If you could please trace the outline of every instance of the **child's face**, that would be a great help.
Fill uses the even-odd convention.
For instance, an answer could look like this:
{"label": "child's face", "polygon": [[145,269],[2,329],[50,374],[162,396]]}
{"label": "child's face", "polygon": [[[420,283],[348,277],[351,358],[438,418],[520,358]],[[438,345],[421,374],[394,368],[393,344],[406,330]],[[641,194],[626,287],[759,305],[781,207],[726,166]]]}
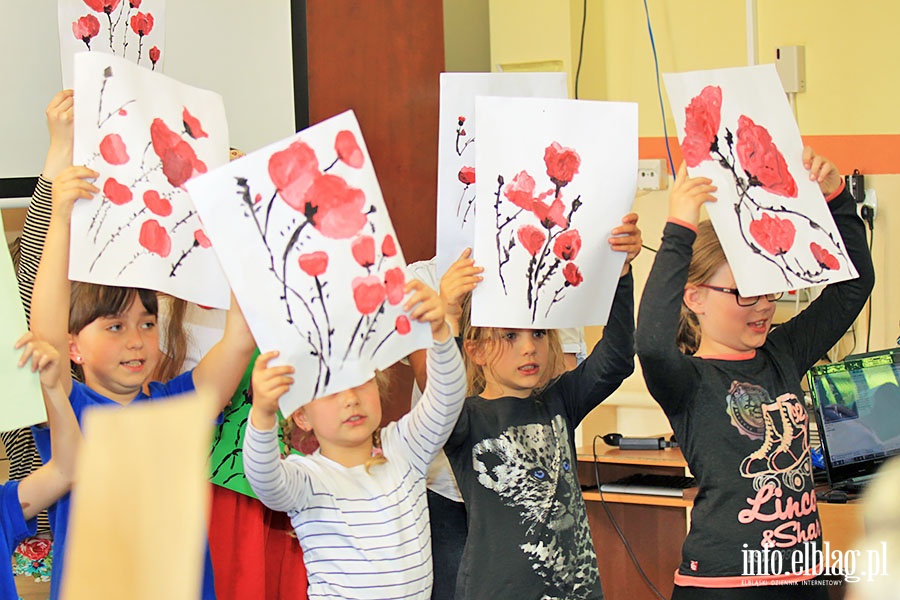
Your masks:
{"label": "child's face", "polygon": [[70,336],[70,359],[83,366],[86,384],[92,389],[117,402],[126,403],[131,401],[154,371],[160,359],[158,336],[155,316],[148,312],[137,295],[124,313],[116,316],[96,318],[78,333]]}
{"label": "child's face", "polygon": [[[698,317],[701,333],[701,341],[697,354],[708,356],[727,354],[745,353],[760,347],[764,344],[774,316],[776,305],[762,296],[755,305],[747,307],[738,306],[735,295],[707,288],[693,288],[685,293],[685,301]],[[728,264],[723,264],[709,280],[708,285],[732,289],[736,288],[735,280]]]}
{"label": "child's face", "polygon": [[361,385],[333,394],[317,398],[304,406],[295,413],[295,422],[301,429],[314,431],[323,455],[346,466],[355,466],[363,463],[371,456],[373,432],[380,426],[382,414],[381,402],[377,385],[374,378]]}
{"label": "child's face", "polygon": [[485,388],[481,395],[484,399],[493,399],[507,396],[527,398],[535,388],[548,378],[549,340],[546,329],[512,329],[500,328],[500,339],[493,344],[489,344],[473,353],[472,359],[484,368]]}

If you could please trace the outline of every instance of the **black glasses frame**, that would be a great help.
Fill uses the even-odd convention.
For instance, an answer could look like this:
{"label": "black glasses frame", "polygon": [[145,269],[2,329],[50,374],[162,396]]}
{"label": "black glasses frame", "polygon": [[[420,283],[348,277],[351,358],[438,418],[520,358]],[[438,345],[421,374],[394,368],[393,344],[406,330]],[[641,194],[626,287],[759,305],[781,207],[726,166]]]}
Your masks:
{"label": "black glasses frame", "polygon": [[[747,297],[741,296],[738,289],[715,286],[707,284],[700,284],[698,286],[720,292],[729,294],[734,296],[737,304],[742,307],[750,307],[756,305],[763,296],[759,296]],[[779,293],[765,294],[764,296],[768,302],[775,302],[783,297],[784,292],[777,292]]]}

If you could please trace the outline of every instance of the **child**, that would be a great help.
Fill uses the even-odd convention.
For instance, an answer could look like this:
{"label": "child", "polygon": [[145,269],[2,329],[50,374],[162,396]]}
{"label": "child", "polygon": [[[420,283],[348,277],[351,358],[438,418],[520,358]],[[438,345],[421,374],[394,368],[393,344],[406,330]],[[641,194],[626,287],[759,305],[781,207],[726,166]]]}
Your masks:
{"label": "child", "polygon": [[561,352],[556,330],[471,327],[469,310],[463,306],[462,327],[470,395],[445,448],[468,512],[468,534],[456,585],[457,597],[471,599],[484,598],[602,598],[597,562],[576,471],[574,430],[584,417],[633,373],[633,281],[629,264],[642,248],[636,213],[630,213],[612,232],[609,242],[613,250],[627,253],[604,335],[586,360],[573,370],[556,377],[562,367]]}
{"label": "child", "polygon": [[[770,331],[778,294],[746,298],[738,295],[734,277],[709,221],[699,222],[701,204],[715,200],[709,178],[688,178],[685,165],[681,165],[670,195],[669,220],[642,297],[636,334],[637,350],[648,389],[666,413],[699,487],[672,598],[730,598],[817,597],[825,593],[823,586],[774,585],[814,578],[813,573],[797,573],[790,563],[795,551],[806,548],[803,542],[822,542],[809,456],[808,425],[800,383],[803,375],[848,330],[866,301],[875,280],[862,221],[857,217],[853,200],[833,164],[806,147],[802,160],[811,180],[818,182],[860,278],[827,286],[819,298],[792,320]],[[745,577],[746,551],[770,551],[784,559],[780,576]],[[815,563],[799,567],[813,570]]]}
{"label": "child", "polygon": [[[85,409],[94,405],[128,404],[134,401],[146,401],[199,390],[215,398],[218,413],[229,401],[254,350],[255,344],[239,309],[233,299],[222,340],[201,360],[196,368],[164,384],[148,382],[160,359],[156,322],[157,298],[153,291],[82,283],[72,284],[67,279],[71,211],[76,199],[91,199],[98,190],[90,181],[99,174],[84,166],[70,166],[53,181],[51,221],[35,284],[32,305],[32,327],[36,334],[50,343],[65,357],[62,381],[79,422]],[[57,598],[64,564],[64,547],[68,516],[67,496],[58,503],[55,517],[50,517],[54,532],[55,560],[50,597]],[[202,598],[215,598],[208,555]],[[34,437],[43,457],[49,456],[45,432],[37,430]],[[69,359],[82,369],[84,384],[73,381],[68,369]]]}
{"label": "child", "polygon": [[[56,457],[20,481],[10,481],[0,486],[0,538],[4,543],[4,552],[8,562],[19,542],[35,533],[37,516],[70,490],[73,478],[77,453],[81,435],[61,382],[62,367],[59,353],[48,343],[36,340],[32,333],[27,333],[15,343],[15,348],[24,350],[17,366],[24,367],[30,360],[32,372],[40,371],[40,378],[49,422],[52,428],[49,442],[55,451]],[[0,598],[18,598],[11,569],[0,569]]]}
{"label": "child", "polygon": [[292,366],[267,367],[278,352],[265,352],[257,359],[253,376],[253,402],[244,442],[244,471],[258,497],[271,509],[288,512],[302,548],[309,578],[309,598],[429,598],[432,587],[432,563],[425,486],[426,468],[445,441],[457,417],[464,397],[465,376],[460,355],[445,319],[444,305],[436,293],[420,281],[410,280],[405,292],[413,292],[404,307],[414,319],[430,323],[435,344],[428,352],[429,381],[423,400],[409,413],[380,430],[382,393],[374,379],[350,389],[315,399],[291,415],[298,428],[315,433],[320,449],[308,456],[291,455],[283,461],[279,456],[277,422],[278,400],[292,384]]}

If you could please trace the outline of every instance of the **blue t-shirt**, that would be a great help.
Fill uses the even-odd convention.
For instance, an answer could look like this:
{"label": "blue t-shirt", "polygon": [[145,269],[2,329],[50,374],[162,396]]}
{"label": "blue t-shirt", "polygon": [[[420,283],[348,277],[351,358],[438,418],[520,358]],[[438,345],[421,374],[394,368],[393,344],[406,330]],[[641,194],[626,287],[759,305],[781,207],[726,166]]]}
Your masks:
{"label": "blue t-shirt", "polygon": [[6,558],[7,568],[0,568],[0,598],[18,598],[16,587],[10,564],[12,555],[20,542],[24,539],[35,534],[37,522],[35,518],[25,521],[18,493],[19,481],[10,481],[0,486],[0,535],[4,544],[4,557]]}
{"label": "blue t-shirt", "polygon": [[[59,598],[63,569],[70,502],[70,494],[66,494],[53,506],[47,511],[53,535],[53,564],[51,582],[50,599],[55,600]],[[176,377],[167,383],[151,382],[149,385],[150,395],[140,392],[131,403],[152,401],[195,391],[191,370]],[[80,427],[86,409],[99,406],[118,406],[119,404],[91,389],[82,383],[74,381],[69,399]],[[50,433],[48,428],[32,427],[32,432],[38,452],[45,464],[51,457]],[[207,543],[201,599],[206,600],[215,600],[211,559]]]}

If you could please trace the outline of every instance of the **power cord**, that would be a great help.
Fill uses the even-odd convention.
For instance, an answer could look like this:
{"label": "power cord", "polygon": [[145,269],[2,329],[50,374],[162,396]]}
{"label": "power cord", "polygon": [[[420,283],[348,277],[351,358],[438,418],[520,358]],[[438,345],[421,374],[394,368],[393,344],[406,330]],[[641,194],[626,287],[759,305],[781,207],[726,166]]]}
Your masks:
{"label": "power cord", "polygon": [[[868,247],[870,255],[872,251],[874,239],[874,211],[871,206],[863,204],[860,208],[861,217],[869,227],[869,238]],[[867,323],[866,346],[866,352],[870,352],[870,344],[872,321],[872,293],[870,293],[867,302]]]}
{"label": "power cord", "polygon": [[668,600],[654,585],[644,571],[619,525],[612,514],[604,498],[600,481],[598,465],[597,441],[603,437],[599,434],[594,436],[592,444],[593,458],[593,465],[597,490],[600,496],[600,501],[609,519],[616,531],[632,561],[643,580],[660,600]]}
{"label": "power cord", "polygon": [[579,92],[578,94],[581,67],[582,63],[584,42],[586,23],[586,16],[587,0],[583,0],[583,15],[581,27],[579,53],[575,79],[574,90],[575,99],[579,99]]}
{"label": "power cord", "polygon": [[652,29],[647,0],[644,0],[644,5],[648,31],[654,60],[657,90],[664,132],[664,139],[666,147],[669,165],[673,176],[675,176],[675,169],[669,142],[665,112],[661,91],[660,77],[659,70],[659,65],[653,32]]}

